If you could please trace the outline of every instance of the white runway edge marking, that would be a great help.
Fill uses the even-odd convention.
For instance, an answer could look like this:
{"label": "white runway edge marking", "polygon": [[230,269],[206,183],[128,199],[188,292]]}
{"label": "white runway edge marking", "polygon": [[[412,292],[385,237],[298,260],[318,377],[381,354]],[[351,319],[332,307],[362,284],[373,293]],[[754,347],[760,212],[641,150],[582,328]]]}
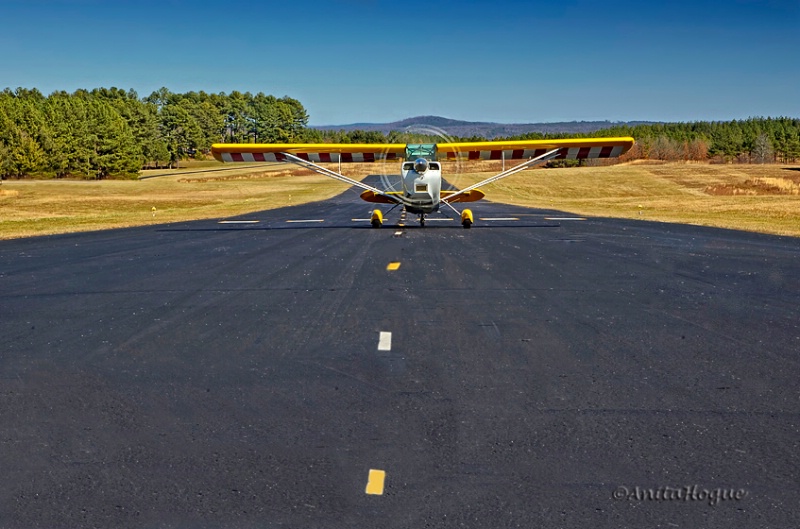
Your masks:
{"label": "white runway edge marking", "polygon": [[516,221],[520,220],[519,218],[515,217],[493,217],[495,218],[487,217],[482,217],[478,219],[484,221]]}
{"label": "white runway edge marking", "polygon": [[379,334],[378,351],[391,351],[391,342],[392,332],[380,332]]}
{"label": "white runway edge marking", "polygon": [[220,224],[253,224],[258,223],[261,221],[257,220],[224,220],[217,222]]}
{"label": "white runway edge marking", "polygon": [[299,220],[288,220],[285,222],[290,223],[319,223],[324,222],[324,219],[301,219]]}
{"label": "white runway edge marking", "polygon": [[545,220],[551,220],[572,221],[583,221],[587,220],[586,218],[578,217],[544,217]]}

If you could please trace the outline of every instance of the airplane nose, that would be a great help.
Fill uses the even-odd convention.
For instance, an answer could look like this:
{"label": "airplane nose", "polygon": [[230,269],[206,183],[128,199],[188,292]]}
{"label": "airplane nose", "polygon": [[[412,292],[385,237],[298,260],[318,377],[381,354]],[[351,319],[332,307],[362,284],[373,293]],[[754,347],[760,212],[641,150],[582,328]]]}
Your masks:
{"label": "airplane nose", "polygon": [[426,159],[422,158],[418,158],[414,163],[414,168],[415,172],[421,174],[427,171],[428,167],[428,162]]}

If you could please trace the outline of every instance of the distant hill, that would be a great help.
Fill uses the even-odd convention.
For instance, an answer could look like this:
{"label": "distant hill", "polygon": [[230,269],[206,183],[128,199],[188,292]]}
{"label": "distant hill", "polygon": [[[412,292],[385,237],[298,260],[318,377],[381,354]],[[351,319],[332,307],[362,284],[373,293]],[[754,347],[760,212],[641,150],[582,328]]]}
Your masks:
{"label": "distant hill", "polygon": [[655,123],[643,121],[622,122],[600,121],[580,121],[545,123],[509,124],[486,122],[473,122],[450,119],[438,116],[420,116],[389,123],[359,123],[340,125],[332,125],[312,126],[311,128],[322,130],[349,131],[355,130],[378,131],[386,134],[392,131],[401,131],[411,128],[433,127],[444,130],[448,135],[463,137],[478,136],[489,138],[512,136],[531,132],[550,133],[590,133],[613,126],[624,125],[634,126]]}

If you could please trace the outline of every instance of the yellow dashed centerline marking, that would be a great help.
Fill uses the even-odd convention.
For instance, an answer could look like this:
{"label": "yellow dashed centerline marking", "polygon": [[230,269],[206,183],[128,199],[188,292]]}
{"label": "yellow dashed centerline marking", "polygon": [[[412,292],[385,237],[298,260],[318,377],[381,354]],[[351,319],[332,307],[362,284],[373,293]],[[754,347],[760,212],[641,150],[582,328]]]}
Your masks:
{"label": "yellow dashed centerline marking", "polygon": [[401,264],[400,262],[391,262],[387,265],[386,270],[389,271],[393,271],[399,269],[399,268]]}
{"label": "yellow dashed centerline marking", "polygon": [[382,470],[370,469],[369,472],[368,482],[366,488],[366,494],[375,495],[383,495],[386,472]]}

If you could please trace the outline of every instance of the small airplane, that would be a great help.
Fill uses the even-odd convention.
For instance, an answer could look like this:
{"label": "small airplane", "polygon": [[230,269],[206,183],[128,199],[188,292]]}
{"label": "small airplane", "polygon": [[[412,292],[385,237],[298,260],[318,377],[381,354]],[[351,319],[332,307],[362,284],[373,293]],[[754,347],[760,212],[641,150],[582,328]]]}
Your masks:
{"label": "small airplane", "polygon": [[[471,209],[457,210],[451,204],[478,201],[486,195],[479,188],[541,163],[556,159],[575,159],[608,158],[620,156],[633,146],[635,140],[630,137],[529,140],[412,144],[215,144],[210,151],[216,159],[223,162],[290,162],[364,190],[359,196],[366,202],[401,206],[410,213],[419,215],[420,226],[424,226],[427,215],[447,206],[460,216],[462,226],[468,229],[475,222]],[[482,181],[459,190],[443,190],[440,158],[448,160],[527,160]],[[374,162],[402,160],[401,169],[402,191],[382,190],[336,172],[318,164],[344,162]],[[371,215],[371,225],[377,228],[382,225],[384,213],[376,208]]]}

